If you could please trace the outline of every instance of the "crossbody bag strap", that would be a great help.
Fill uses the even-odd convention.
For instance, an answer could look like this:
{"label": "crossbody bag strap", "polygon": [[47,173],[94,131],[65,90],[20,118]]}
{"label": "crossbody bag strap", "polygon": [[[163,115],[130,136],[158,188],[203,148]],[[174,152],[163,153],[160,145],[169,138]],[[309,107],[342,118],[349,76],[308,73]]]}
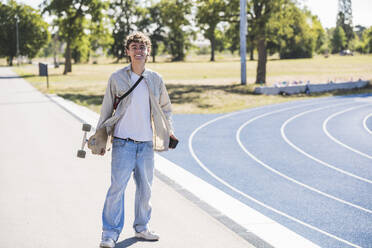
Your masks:
{"label": "crossbody bag strap", "polygon": [[141,81],[143,78],[143,76],[140,76],[140,77],[135,83],[125,94],[120,97],[115,96],[114,106],[113,104],[113,107],[115,111],[117,107],[121,100],[122,100],[132,92],[137,86]]}

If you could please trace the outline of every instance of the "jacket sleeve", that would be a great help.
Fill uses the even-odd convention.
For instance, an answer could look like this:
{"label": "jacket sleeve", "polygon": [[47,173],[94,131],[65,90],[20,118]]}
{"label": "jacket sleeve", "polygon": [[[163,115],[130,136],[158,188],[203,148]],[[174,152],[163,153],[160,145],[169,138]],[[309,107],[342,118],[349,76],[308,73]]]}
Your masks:
{"label": "jacket sleeve", "polygon": [[171,134],[174,134],[173,122],[172,117],[172,112],[171,103],[167,90],[163,81],[161,77],[160,78],[160,91],[159,104],[165,116],[168,121],[170,128]]}
{"label": "jacket sleeve", "polygon": [[113,106],[116,94],[115,95],[115,91],[116,93],[115,82],[112,74],[109,79],[108,83],[102,103],[100,117],[97,126],[97,130],[103,126],[104,122],[112,116],[113,112]]}

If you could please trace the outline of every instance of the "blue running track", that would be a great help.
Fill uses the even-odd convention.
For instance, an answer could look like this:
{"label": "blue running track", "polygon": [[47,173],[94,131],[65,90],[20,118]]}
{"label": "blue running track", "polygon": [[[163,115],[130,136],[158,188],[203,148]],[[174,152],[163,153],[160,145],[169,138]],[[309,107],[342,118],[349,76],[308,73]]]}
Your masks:
{"label": "blue running track", "polygon": [[176,134],[181,141],[176,151],[160,154],[235,198],[316,244],[322,247],[372,247],[372,94],[322,98],[260,107],[227,114],[203,115],[174,115]]}

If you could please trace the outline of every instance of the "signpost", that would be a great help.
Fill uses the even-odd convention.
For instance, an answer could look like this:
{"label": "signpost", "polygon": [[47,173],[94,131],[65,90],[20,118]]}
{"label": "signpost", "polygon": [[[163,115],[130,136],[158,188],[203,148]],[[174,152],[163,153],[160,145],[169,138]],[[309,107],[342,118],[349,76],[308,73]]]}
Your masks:
{"label": "signpost", "polygon": [[19,26],[18,28],[19,18],[17,14],[16,16],[16,52],[17,62],[17,66],[21,65],[20,64],[20,60],[19,55],[20,55],[19,48]]}
{"label": "signpost", "polygon": [[39,76],[46,76],[47,80],[47,87],[49,90],[49,85],[48,70],[48,66],[47,64],[39,63]]}

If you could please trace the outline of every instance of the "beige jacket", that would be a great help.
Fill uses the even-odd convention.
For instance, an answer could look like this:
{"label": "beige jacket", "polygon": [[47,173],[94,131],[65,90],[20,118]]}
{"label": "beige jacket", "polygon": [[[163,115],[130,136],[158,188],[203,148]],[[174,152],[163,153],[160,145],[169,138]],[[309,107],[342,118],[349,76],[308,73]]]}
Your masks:
{"label": "beige jacket", "polygon": [[[153,146],[155,151],[164,151],[168,150],[169,140],[169,136],[174,133],[173,129],[171,116],[172,112],[171,107],[171,103],[166,88],[160,75],[153,71],[146,69],[145,70],[142,75],[145,78],[139,83],[146,83],[149,91],[150,101],[151,121],[153,133]],[[132,85],[130,78],[131,70],[131,64],[115,72],[110,76],[104,97],[102,105],[100,117],[97,126],[97,130],[105,126],[108,136],[112,135],[115,125],[118,121],[125,113],[132,99],[132,95],[130,94],[120,102],[115,111],[114,111],[113,107],[115,96],[119,97],[129,90]]]}

